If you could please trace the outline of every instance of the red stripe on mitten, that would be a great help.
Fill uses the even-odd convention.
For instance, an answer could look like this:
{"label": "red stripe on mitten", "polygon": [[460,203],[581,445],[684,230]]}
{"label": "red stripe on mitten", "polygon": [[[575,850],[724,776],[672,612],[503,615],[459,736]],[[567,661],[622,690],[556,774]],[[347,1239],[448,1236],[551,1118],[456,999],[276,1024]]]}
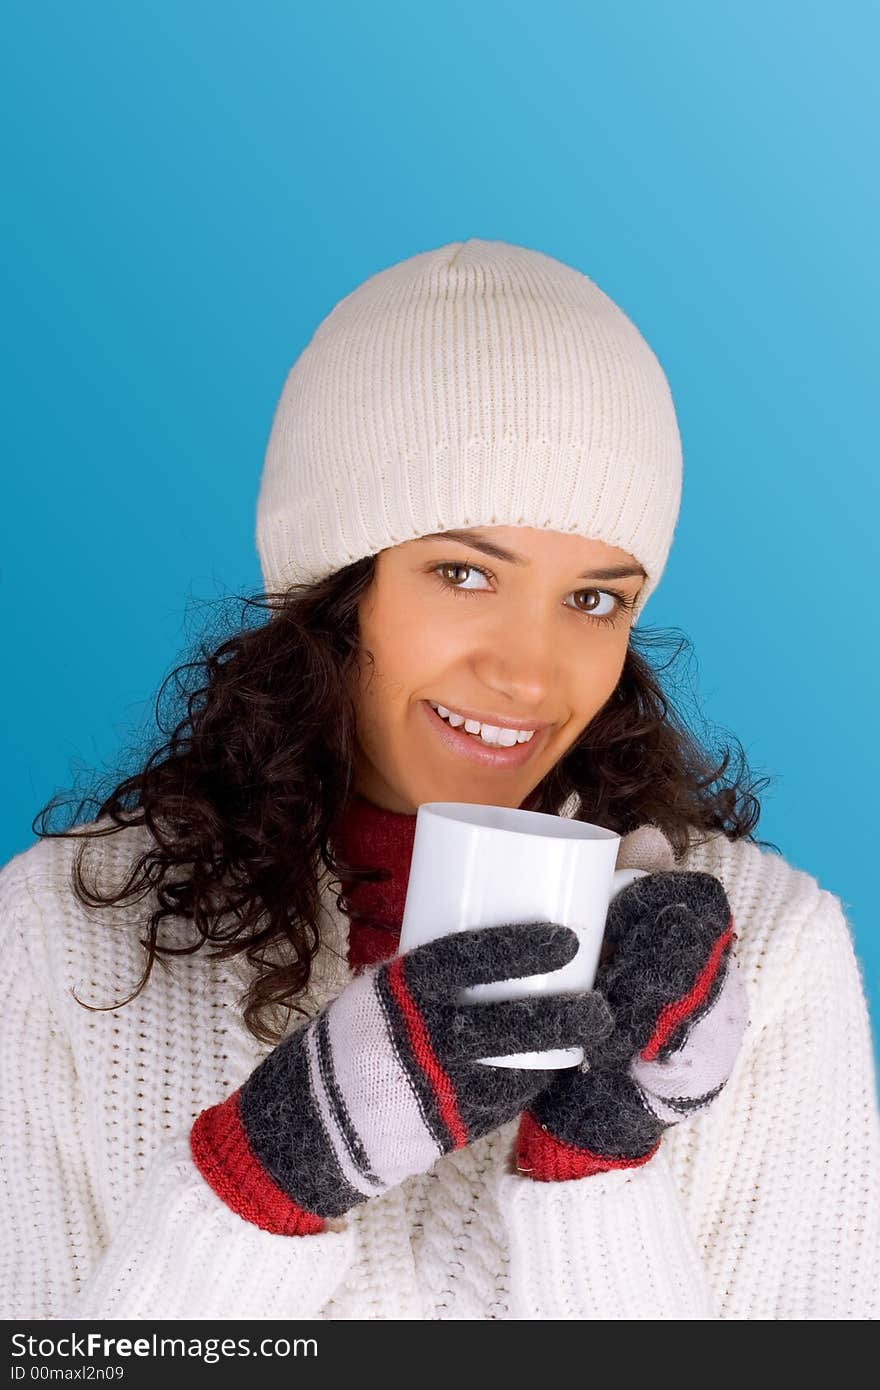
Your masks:
{"label": "red stripe on mitten", "polygon": [[653,1061],[662,1047],[672,1036],[681,1023],[698,1009],[707,997],[718,972],[724,951],[736,939],[731,916],[729,927],[716,941],[709,958],[690,991],[683,997],[665,1006],[659,1016],[653,1034],[640,1054],[643,1061]]}
{"label": "red stripe on mitten", "polygon": [[388,981],[405,1020],[415,1058],[432,1089],[441,1115],[449,1130],[456,1147],[462,1147],[468,1143],[468,1131],[460,1112],[453,1084],[440,1062],[432,1045],[427,1027],[418,1007],[407,986],[404,976],[404,957],[398,955],[388,968]]}

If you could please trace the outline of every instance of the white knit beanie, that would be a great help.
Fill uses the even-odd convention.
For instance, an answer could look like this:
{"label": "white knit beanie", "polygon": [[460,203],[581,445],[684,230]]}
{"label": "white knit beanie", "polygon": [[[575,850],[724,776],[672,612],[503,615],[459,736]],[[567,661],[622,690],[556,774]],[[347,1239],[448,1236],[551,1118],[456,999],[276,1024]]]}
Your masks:
{"label": "white knit beanie", "polygon": [[665,568],[680,504],[682,465],[680,438],[671,393],[659,361],[631,320],[584,274],[541,252],[498,241],[467,239],[413,256],[373,275],[340,300],[320,324],[287,375],[270,432],[257,507],[256,540],[266,592],[315,581],[366,556],[432,532],[465,527],[523,525],[579,534],[628,551],[648,573],[634,613],[635,622]]}

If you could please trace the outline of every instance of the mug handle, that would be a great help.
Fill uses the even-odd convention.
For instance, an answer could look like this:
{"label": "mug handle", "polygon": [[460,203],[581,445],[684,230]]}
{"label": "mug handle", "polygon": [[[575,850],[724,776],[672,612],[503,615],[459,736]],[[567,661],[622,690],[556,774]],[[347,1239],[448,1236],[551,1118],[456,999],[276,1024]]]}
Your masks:
{"label": "mug handle", "polygon": [[650,871],[637,868],[615,869],[613,875],[611,893],[609,899],[609,903],[627,886],[641,876],[647,876]]}

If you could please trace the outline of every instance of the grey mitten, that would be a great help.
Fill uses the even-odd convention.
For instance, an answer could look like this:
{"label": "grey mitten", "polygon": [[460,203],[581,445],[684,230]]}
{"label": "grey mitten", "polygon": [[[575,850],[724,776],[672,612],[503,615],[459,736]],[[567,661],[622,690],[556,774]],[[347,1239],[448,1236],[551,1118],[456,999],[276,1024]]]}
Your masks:
{"label": "grey mitten", "polygon": [[564,1180],[642,1164],[655,1154],[665,1129],[707,1108],[724,1087],[738,1055],[748,1021],[748,998],[733,950],[735,935],[731,908],[721,881],[706,872],[668,871],[643,876],[620,892],[609,908],[605,936],[607,957],[594,980],[613,1013],[614,1029],[594,1050],[587,1069],[562,1073],[542,1093],[521,1117],[516,1149],[518,1171],[539,1180]]}
{"label": "grey mitten", "polygon": [[440,1156],[470,1143],[513,1119],[559,1073],[482,1064],[480,1058],[579,1045],[588,1053],[611,1030],[611,1014],[601,994],[591,991],[471,1004],[458,1003],[459,991],[471,985],[546,973],[568,964],[578,950],[578,937],[567,927],[546,923],[527,923],[455,932],[365,971],[303,1028],[282,1040],[227,1102],[202,1113],[193,1128],[192,1151],[199,1168],[224,1201],[258,1224],[295,1233],[322,1229],[323,1219],[342,1215],[357,1204],[431,1168]]}

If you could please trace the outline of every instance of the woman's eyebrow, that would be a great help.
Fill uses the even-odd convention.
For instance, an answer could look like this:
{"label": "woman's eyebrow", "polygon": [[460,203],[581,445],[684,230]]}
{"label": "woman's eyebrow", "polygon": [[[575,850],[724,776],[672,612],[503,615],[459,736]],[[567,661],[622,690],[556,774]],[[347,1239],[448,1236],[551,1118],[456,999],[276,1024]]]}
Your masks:
{"label": "woman's eyebrow", "polygon": [[[486,539],[477,532],[452,529],[435,533],[429,533],[419,538],[420,541],[439,538],[450,539],[471,547],[495,559],[521,566],[526,566],[531,563],[528,558],[520,556]],[[646,571],[639,565],[620,564],[613,566],[603,567],[584,572],[578,577],[607,579],[631,576],[647,577]]]}

